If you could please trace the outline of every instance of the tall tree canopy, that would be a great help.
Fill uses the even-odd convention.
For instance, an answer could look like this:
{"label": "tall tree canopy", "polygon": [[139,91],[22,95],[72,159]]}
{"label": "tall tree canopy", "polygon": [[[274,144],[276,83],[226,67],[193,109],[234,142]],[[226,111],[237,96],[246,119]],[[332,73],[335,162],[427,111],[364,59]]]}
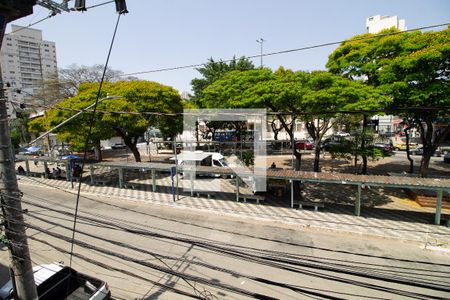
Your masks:
{"label": "tall tree canopy", "polygon": [[[140,161],[140,155],[136,145],[139,137],[143,135],[149,126],[159,128],[164,135],[174,136],[182,130],[182,116],[160,115],[166,113],[180,113],[183,109],[183,103],[177,91],[172,88],[155,82],[141,81],[120,81],[112,83],[105,83],[102,89],[101,98],[108,96],[120,96],[121,98],[105,100],[99,103],[94,125],[90,141],[92,146],[99,147],[100,141],[115,136],[120,136],[132,152],[136,161]],[[76,113],[72,109],[82,109],[94,103],[96,99],[98,88],[98,83],[80,84],[77,96],[65,100],[58,104],[56,108],[47,112],[47,120],[52,128]],[[58,139],[69,142],[75,149],[84,149],[85,134],[88,130],[91,113],[84,113],[57,130]],[[41,125],[45,120],[41,118],[33,121],[30,127],[36,131],[43,129]],[[153,112],[156,114],[139,114]],[[63,110],[69,108],[70,110]]]}
{"label": "tall tree canopy", "polygon": [[191,83],[194,94],[191,100],[194,104],[201,108],[206,106],[202,103],[203,95],[203,90],[209,85],[215,81],[221,78],[228,72],[235,70],[249,70],[255,68],[251,61],[244,57],[237,59],[234,57],[231,61],[227,63],[222,61],[223,60],[216,61],[211,57],[203,67],[195,69],[200,73],[202,77],[193,79]]}
{"label": "tall tree canopy", "polygon": [[[81,65],[73,64],[65,68],[59,69],[59,85],[61,92],[65,97],[72,97],[76,95],[78,91],[78,87],[83,83],[99,83],[102,77],[104,69],[104,65],[98,64],[91,66],[87,66]],[[121,70],[115,70],[108,67],[105,73],[104,81],[109,82],[137,80],[137,78],[129,76],[127,78]]]}
{"label": "tall tree canopy", "polygon": [[[309,134],[315,139],[316,145],[315,170],[319,171],[319,163],[320,145],[322,138],[331,127],[331,119],[338,114],[331,111],[354,109],[371,109],[383,107],[389,100],[377,90],[358,81],[352,81],[342,77],[321,71],[311,72],[295,72],[281,68],[275,72],[268,69],[262,69],[243,71],[232,71],[210,85],[203,92],[203,102],[210,108],[266,108],[274,112],[286,112],[290,114],[277,114],[276,116],[294,143],[294,119],[301,118],[306,121]],[[300,163],[301,153],[294,150],[294,154]]]}
{"label": "tall tree canopy", "polygon": [[[445,138],[450,134],[450,122],[438,129],[436,127],[436,121],[440,118],[449,118],[450,94],[449,76],[450,72],[450,28],[437,32],[407,32],[381,36],[369,34],[356,36],[341,44],[329,57],[327,66],[332,73],[339,74],[353,79],[358,78],[364,79],[369,85],[378,86],[393,97],[393,102],[390,108],[394,110],[399,109],[396,114],[404,118],[412,125],[417,127],[421,135],[424,152],[421,162],[421,176],[426,177],[428,173],[428,168],[431,155]],[[382,33],[388,33],[393,31],[386,31]]]}

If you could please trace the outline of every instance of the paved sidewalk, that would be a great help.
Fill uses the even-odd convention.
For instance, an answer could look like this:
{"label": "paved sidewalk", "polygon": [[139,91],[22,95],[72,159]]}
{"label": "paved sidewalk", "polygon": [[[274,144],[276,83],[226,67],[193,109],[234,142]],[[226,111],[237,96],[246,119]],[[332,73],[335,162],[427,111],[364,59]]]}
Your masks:
{"label": "paved sidewalk", "polygon": [[[225,186],[223,192],[215,193],[213,198],[209,199],[205,196],[197,197],[191,197],[189,192],[183,192],[179,200],[173,203],[173,197],[171,193],[169,176],[157,179],[157,192],[152,192],[151,180],[142,180],[131,183],[132,189],[122,189],[110,186],[96,186],[85,184],[81,185],[82,195],[92,195],[105,197],[117,197],[122,199],[137,200],[180,208],[203,210],[207,212],[253,219],[280,225],[285,224],[292,226],[305,227],[315,230],[325,230],[342,232],[359,235],[368,235],[417,242],[427,246],[436,246],[450,249],[450,228],[430,224],[434,217],[432,212],[408,210],[406,205],[396,209],[374,208],[363,207],[361,218],[353,215],[354,206],[342,204],[326,204],[325,209],[320,211],[293,209],[288,206],[288,202],[277,199],[268,199],[261,204],[237,202],[232,185]],[[63,180],[59,180],[21,176],[17,176],[20,178],[19,185],[31,185],[76,192],[77,188],[77,182],[72,190],[71,183]]]}

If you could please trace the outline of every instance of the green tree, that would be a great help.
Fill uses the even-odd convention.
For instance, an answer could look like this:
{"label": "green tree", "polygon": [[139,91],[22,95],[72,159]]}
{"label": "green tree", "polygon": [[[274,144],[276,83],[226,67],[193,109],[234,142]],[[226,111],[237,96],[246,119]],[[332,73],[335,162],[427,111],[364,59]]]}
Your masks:
{"label": "green tree", "polygon": [[[98,112],[95,117],[94,125],[88,147],[100,147],[100,141],[115,136],[120,136],[133,154],[136,161],[141,161],[137,145],[138,138],[143,136],[149,126],[159,128],[163,134],[173,136],[182,131],[182,116],[169,115],[165,114],[181,113],[183,109],[183,103],[177,91],[172,88],[155,82],[141,81],[121,81],[112,83],[105,83],[102,89],[101,98],[111,95],[120,96],[121,98],[105,100],[98,104]],[[98,89],[98,83],[80,84],[77,96],[65,100],[58,104],[56,109],[50,110],[47,114],[47,118],[51,126],[55,126],[75,114],[77,110],[87,107],[95,102]],[[88,130],[92,113],[84,113],[57,130],[59,140],[67,141],[75,149],[84,149],[85,135]],[[36,130],[40,130],[43,126],[37,121],[30,126]]]}
{"label": "green tree", "polygon": [[382,36],[368,34],[354,37],[343,43],[330,55],[327,65],[330,71],[353,79],[358,78],[364,79],[369,85],[378,86],[393,97],[393,102],[390,108],[397,111],[398,115],[409,121],[409,126],[416,126],[420,133],[424,151],[420,167],[420,173],[422,177],[427,177],[430,158],[432,154],[450,133],[450,124],[437,130],[434,121],[441,117],[449,118],[448,108],[450,104],[450,87],[449,83],[450,67],[450,28],[445,30],[437,32],[408,32]]}
{"label": "green tree", "polygon": [[[294,128],[295,120],[301,118],[306,122],[308,132],[315,141],[316,145],[315,160],[315,171],[319,171],[320,144],[323,137],[331,127],[333,118],[338,114],[332,112],[345,109],[359,109],[363,108],[370,109],[378,108],[389,100],[377,90],[358,81],[353,81],[322,71],[310,72],[295,72],[281,68],[275,72],[268,69],[261,69],[245,71],[236,71],[230,72],[204,90],[204,97],[202,101],[210,108],[267,108],[273,112],[285,112],[276,116],[290,137],[291,144],[294,145]],[[301,159],[301,152],[293,147],[293,153],[297,162],[296,169],[300,169]]]}
{"label": "green tree", "polygon": [[12,143],[15,148],[19,148],[21,144],[24,144],[30,141],[30,134],[28,130],[29,116],[29,111],[18,111],[17,114],[17,118],[10,121],[10,131],[11,139]]}
{"label": "green tree", "polygon": [[203,90],[215,81],[223,77],[227,73],[234,70],[245,70],[256,69],[252,62],[248,59],[244,57],[237,59],[234,57],[229,63],[221,61],[223,60],[216,61],[211,57],[206,64],[202,67],[195,69],[200,73],[202,77],[193,79],[191,83],[194,94],[191,99],[194,104],[200,108],[204,108],[206,104],[202,103],[203,95]]}

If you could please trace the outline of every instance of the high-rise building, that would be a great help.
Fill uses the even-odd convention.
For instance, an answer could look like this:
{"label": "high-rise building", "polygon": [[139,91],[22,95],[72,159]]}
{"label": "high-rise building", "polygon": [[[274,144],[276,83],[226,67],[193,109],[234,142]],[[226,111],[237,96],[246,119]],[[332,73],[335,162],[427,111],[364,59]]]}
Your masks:
{"label": "high-rise building", "polygon": [[[6,96],[11,100],[23,103],[30,102],[39,91],[44,80],[55,79],[57,75],[57,64],[55,42],[46,41],[42,39],[42,31],[35,29],[12,25],[10,34],[5,34],[0,53],[0,58],[3,81],[8,87],[5,92]],[[13,119],[15,116],[15,111],[11,106],[11,101],[7,112]]]}
{"label": "high-rise building", "polygon": [[399,20],[397,16],[386,16],[376,15],[370,17],[366,19],[366,24],[367,32],[370,33],[377,33],[384,29],[395,28],[401,31],[403,31],[407,29],[404,19],[400,19]]}

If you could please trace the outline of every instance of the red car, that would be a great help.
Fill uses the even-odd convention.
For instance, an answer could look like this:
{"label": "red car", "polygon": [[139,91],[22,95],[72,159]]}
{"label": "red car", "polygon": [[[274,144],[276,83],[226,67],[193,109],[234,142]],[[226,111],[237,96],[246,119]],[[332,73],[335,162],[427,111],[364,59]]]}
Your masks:
{"label": "red car", "polygon": [[300,140],[295,142],[295,148],[299,150],[313,150],[315,145],[314,146],[314,142],[310,140]]}

